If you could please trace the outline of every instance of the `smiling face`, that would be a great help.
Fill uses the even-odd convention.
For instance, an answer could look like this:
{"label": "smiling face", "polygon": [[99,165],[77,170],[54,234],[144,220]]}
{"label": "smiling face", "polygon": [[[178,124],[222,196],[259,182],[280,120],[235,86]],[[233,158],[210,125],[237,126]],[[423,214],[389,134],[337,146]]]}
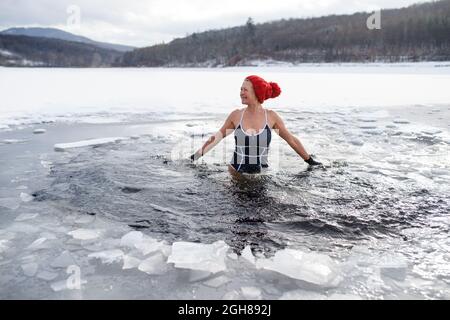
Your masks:
{"label": "smiling face", "polygon": [[244,81],[241,87],[240,94],[242,104],[248,105],[251,104],[255,104],[259,103],[259,102],[254,92],[252,83],[248,80],[244,80]]}

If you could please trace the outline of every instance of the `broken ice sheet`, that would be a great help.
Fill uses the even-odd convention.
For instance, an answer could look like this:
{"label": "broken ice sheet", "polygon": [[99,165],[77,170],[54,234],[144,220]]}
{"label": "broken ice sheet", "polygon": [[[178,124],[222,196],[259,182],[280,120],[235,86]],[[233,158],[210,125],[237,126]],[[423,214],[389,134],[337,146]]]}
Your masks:
{"label": "broken ice sheet", "polygon": [[18,207],[19,209],[20,204],[19,200],[16,198],[0,198],[0,207],[3,207],[12,210],[16,210]]}
{"label": "broken ice sheet", "polygon": [[20,196],[21,200],[24,202],[29,202],[33,200],[35,198],[29,194],[22,192],[21,191]]}
{"label": "broken ice sheet", "polygon": [[120,244],[122,246],[130,247],[132,248],[143,241],[143,233],[139,231],[131,231],[123,236],[121,239]]}
{"label": "broken ice sheet", "polygon": [[262,292],[260,288],[251,286],[244,286],[246,287],[241,287],[241,291],[243,296],[248,300],[261,300],[262,298]]}
{"label": "broken ice sheet", "polygon": [[71,235],[74,239],[85,240],[90,240],[98,238],[102,233],[102,230],[94,229],[85,229],[81,228],[72,231],[67,234]]}
{"label": "broken ice sheet", "polygon": [[335,285],[339,278],[337,266],[335,262],[328,256],[321,254],[304,252],[299,250],[287,249],[282,249],[284,250],[277,251],[273,257],[269,259],[258,259],[256,263],[257,268],[259,268],[274,271],[287,276],[291,278],[300,280],[320,286]]}
{"label": "broken ice sheet", "polygon": [[63,253],[53,260],[53,261],[50,265],[55,268],[66,268],[71,265],[76,265],[76,263],[73,257],[70,253],[70,252],[66,250]]}
{"label": "broken ice sheet", "polygon": [[37,239],[26,248],[30,250],[35,250],[47,248],[49,246],[46,244],[47,238],[43,237]]}
{"label": "broken ice sheet", "polygon": [[248,245],[242,250],[241,254],[241,258],[253,265],[255,265],[256,261],[256,259],[253,254],[249,245]]}
{"label": "broken ice sheet", "polygon": [[31,263],[23,264],[21,267],[23,271],[26,276],[31,277],[35,275],[38,269],[38,264],[33,262]]}
{"label": "broken ice sheet", "polygon": [[215,273],[226,270],[225,260],[227,251],[229,247],[224,241],[220,240],[211,244],[207,244],[187,242],[174,242],[172,246],[172,250],[171,254],[168,258],[168,263],[174,263],[176,268],[182,268],[207,271],[213,273]]}
{"label": "broken ice sheet", "polygon": [[38,278],[46,281],[50,281],[55,279],[58,275],[57,273],[46,271],[45,270],[40,272],[35,276]]}
{"label": "broken ice sheet", "polygon": [[29,220],[36,218],[39,214],[35,213],[23,213],[19,215],[15,218],[15,221],[19,222]]}
{"label": "broken ice sheet", "polygon": [[161,253],[159,252],[155,254],[144,260],[139,264],[138,268],[139,270],[151,275],[160,275],[164,274],[167,270],[167,268],[166,257]]}
{"label": "broken ice sheet", "polygon": [[231,282],[231,279],[224,275],[221,275],[203,282],[203,284],[210,287],[217,288]]}
{"label": "broken ice sheet", "polygon": [[92,253],[87,256],[90,258],[95,258],[99,259],[103,262],[101,263],[110,264],[116,262],[118,262],[122,260],[124,255],[123,251],[119,249],[111,249],[113,250],[108,250],[97,252]]}
{"label": "broken ice sheet", "polygon": [[122,269],[126,270],[127,269],[137,268],[141,262],[141,260],[137,258],[130,255],[124,255],[123,260],[123,265]]}

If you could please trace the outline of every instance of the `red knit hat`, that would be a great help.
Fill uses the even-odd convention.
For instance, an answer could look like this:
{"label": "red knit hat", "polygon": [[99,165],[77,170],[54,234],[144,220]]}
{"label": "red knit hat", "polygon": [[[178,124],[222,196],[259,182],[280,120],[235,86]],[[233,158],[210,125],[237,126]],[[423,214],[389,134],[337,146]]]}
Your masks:
{"label": "red knit hat", "polygon": [[262,78],[258,76],[254,75],[250,75],[245,79],[248,80],[252,83],[254,91],[259,102],[262,103],[266,100],[270,98],[274,98],[279,96],[281,92],[281,90],[277,83],[273,82],[267,82]]}

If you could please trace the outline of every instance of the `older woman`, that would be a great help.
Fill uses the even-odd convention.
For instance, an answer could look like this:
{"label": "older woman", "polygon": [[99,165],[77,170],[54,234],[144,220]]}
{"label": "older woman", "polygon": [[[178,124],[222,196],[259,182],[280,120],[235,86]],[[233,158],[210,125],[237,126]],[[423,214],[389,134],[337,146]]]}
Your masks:
{"label": "older woman", "polygon": [[236,145],[232,160],[229,166],[229,171],[234,175],[238,173],[260,173],[261,169],[268,166],[268,152],[273,129],[288,143],[305,162],[312,166],[322,164],[313,159],[306,151],[299,139],[289,132],[280,116],[276,112],[272,110],[265,109],[262,105],[265,100],[279,96],[281,91],[278,85],[273,82],[267,82],[260,77],[253,75],[246,78],[242,84],[240,93],[242,104],[247,106],[242,109],[237,109],[231,112],[218,132],[209,138],[200,149],[191,156],[191,160],[194,161],[204,155],[216,145],[225,137],[234,131],[235,141]]}

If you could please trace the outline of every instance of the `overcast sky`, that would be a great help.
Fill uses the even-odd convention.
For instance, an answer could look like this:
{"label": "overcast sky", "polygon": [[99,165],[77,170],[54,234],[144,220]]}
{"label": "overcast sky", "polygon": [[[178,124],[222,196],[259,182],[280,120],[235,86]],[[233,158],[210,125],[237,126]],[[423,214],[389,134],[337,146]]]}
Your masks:
{"label": "overcast sky", "polygon": [[[163,42],[168,42],[174,38],[201,31],[243,25],[250,16],[257,23],[286,18],[302,18],[333,14],[351,13],[359,11],[372,11],[379,8],[397,8],[420,2],[428,2],[424,0],[241,0],[82,0],[0,0],[0,30],[12,27],[54,27],[85,36],[95,40],[125,44],[141,47]],[[73,11],[68,10],[72,5],[76,5],[80,11],[80,25],[76,24],[77,19]]]}

